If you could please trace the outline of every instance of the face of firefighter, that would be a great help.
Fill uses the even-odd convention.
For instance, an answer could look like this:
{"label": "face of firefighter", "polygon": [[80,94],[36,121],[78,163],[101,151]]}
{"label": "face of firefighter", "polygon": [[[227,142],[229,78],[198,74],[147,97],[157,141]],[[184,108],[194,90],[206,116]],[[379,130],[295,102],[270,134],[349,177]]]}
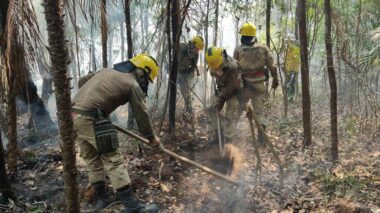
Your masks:
{"label": "face of firefighter", "polygon": [[136,78],[139,84],[140,88],[141,88],[145,95],[147,95],[149,83],[149,77],[147,73],[141,69],[137,68],[136,68],[135,72]]}

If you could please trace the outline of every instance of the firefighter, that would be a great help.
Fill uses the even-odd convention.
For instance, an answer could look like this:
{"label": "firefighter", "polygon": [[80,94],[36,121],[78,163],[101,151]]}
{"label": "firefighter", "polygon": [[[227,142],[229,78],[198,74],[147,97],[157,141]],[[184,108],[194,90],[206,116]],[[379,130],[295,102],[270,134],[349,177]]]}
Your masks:
{"label": "firefighter", "polygon": [[296,87],[298,78],[298,74],[301,61],[300,58],[300,49],[299,45],[296,40],[290,39],[289,39],[287,43],[287,48],[285,58],[285,63],[284,70],[286,78],[286,82],[285,83],[287,91],[287,97],[290,102],[293,102],[295,97],[296,91]]}
{"label": "firefighter", "polygon": [[[278,85],[278,79],[273,58],[271,55],[268,47],[258,43],[256,37],[256,27],[250,23],[245,23],[241,28],[239,33],[241,34],[241,45],[235,48],[233,56],[240,64],[242,71],[242,76],[244,88],[244,102],[248,102],[250,99],[254,110],[254,113],[265,130],[267,123],[264,113],[265,90],[264,82],[268,80],[269,76],[269,70],[273,79],[271,88],[276,89]],[[259,131],[258,138],[259,144],[265,144],[265,139],[264,132]]]}
{"label": "firefighter", "polygon": [[224,105],[226,105],[225,110],[225,119],[223,123],[223,127],[222,138],[224,138],[224,143],[230,143],[236,135],[236,126],[240,114],[239,95],[243,87],[240,74],[240,68],[236,60],[229,56],[224,49],[216,47],[209,47],[205,56],[212,77],[216,78],[216,90],[215,95],[212,99],[212,104],[208,111],[212,125],[215,134],[214,139],[210,142],[214,143],[218,143],[218,133],[217,114],[222,110]]}
{"label": "firefighter", "polygon": [[[73,100],[73,117],[74,129],[77,134],[76,141],[80,149],[80,155],[86,163],[90,183],[95,189],[97,197],[96,209],[101,209],[105,207],[112,201],[121,201],[125,206],[127,212],[154,212],[158,210],[158,206],[154,204],[148,205],[142,205],[133,193],[130,184],[130,179],[127,170],[127,166],[124,162],[122,157],[118,151],[119,147],[116,130],[108,118],[109,114],[119,106],[129,102],[135,117],[139,130],[144,137],[148,139],[153,146],[160,146],[160,140],[154,133],[149,117],[146,111],[145,98],[148,88],[149,82],[153,82],[158,74],[158,66],[154,58],[145,54],[140,54],[114,68],[104,68],[99,71],[80,88]],[[111,200],[106,192],[106,173],[110,179],[113,189],[116,190],[115,197]]]}
{"label": "firefighter", "polygon": [[204,42],[202,36],[196,36],[190,40],[187,44],[183,43],[180,44],[179,54],[178,61],[178,72],[177,81],[180,88],[181,93],[184,99],[185,105],[185,112],[192,115],[193,111],[192,98],[191,94],[193,89],[193,83],[195,72],[196,71],[199,77],[199,71],[197,67],[197,64],[199,56],[199,51],[203,50],[204,46]]}

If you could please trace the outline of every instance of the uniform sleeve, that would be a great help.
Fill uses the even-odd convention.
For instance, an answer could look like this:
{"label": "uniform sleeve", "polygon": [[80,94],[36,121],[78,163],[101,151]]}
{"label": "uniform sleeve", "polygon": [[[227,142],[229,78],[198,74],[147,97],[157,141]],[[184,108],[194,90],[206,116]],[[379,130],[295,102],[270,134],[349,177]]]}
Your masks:
{"label": "uniform sleeve", "polygon": [[80,88],[89,80],[95,75],[94,73],[90,73],[80,78],[78,82],[78,88]]}
{"label": "uniform sleeve", "polygon": [[223,87],[220,88],[220,92],[218,95],[218,97],[222,98],[224,100],[228,99],[237,89],[239,89],[240,82],[239,81],[239,69],[237,66],[232,69],[228,69],[227,73],[226,73],[228,77],[228,81],[226,82],[227,84]]}
{"label": "uniform sleeve", "polygon": [[140,132],[143,136],[149,140],[153,140],[155,136],[153,130],[149,117],[146,111],[145,95],[144,94],[142,90],[137,86],[130,88],[130,95],[129,99],[130,101],[130,105],[132,108],[133,114],[137,123],[138,128]]}

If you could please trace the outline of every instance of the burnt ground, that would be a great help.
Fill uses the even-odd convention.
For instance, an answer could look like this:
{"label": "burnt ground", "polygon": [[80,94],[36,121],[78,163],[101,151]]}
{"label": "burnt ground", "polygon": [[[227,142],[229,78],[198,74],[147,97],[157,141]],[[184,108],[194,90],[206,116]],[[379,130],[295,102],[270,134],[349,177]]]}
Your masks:
{"label": "burnt ground", "polygon": [[[284,186],[280,188],[278,167],[268,148],[260,148],[262,163],[262,170],[260,178],[255,177],[256,162],[247,121],[243,114],[238,127],[239,137],[232,143],[238,149],[235,153],[235,168],[232,175],[242,186],[237,187],[214,177],[200,170],[177,161],[156,150],[144,148],[143,153],[139,153],[138,142],[120,134],[121,151],[129,167],[129,173],[136,193],[140,199],[146,202],[155,202],[159,204],[162,212],[365,212],[380,212],[380,139],[379,133],[361,130],[358,123],[342,118],[339,123],[340,145],[340,159],[338,164],[334,165],[329,160],[330,151],[329,132],[329,113],[322,106],[327,103],[321,103],[313,107],[313,147],[302,151],[302,111],[299,104],[290,105],[288,120],[281,119],[281,107],[274,107],[268,110],[270,124],[267,131],[271,141],[277,149],[284,164]],[[24,147],[22,158],[19,163],[19,171],[13,186],[18,198],[8,212],[64,212],[62,160],[59,154],[59,145],[57,137],[46,139],[37,137],[28,130],[22,127],[26,119],[20,118],[19,142]],[[159,134],[166,148],[213,168],[217,167],[215,159],[219,156],[218,147],[207,145],[207,135],[208,123],[204,113],[197,111],[197,138],[192,137],[190,124],[178,114],[177,134],[168,136],[165,124]],[[88,185],[84,162],[78,157],[77,163],[82,211],[88,212],[93,198],[92,189]],[[103,212],[120,212],[121,205],[115,204]],[[282,106],[277,101],[271,106]],[[122,115],[118,121],[124,121]]]}

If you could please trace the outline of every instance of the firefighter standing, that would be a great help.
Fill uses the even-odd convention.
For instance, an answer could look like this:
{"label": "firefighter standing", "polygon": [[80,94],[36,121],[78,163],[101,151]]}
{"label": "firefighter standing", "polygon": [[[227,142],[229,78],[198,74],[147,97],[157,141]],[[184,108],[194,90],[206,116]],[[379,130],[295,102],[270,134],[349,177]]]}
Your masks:
{"label": "firefighter standing", "polygon": [[216,80],[216,89],[215,96],[213,97],[211,106],[208,111],[215,135],[212,143],[218,143],[218,127],[216,115],[223,109],[224,104],[226,104],[225,111],[225,121],[223,122],[224,130],[224,143],[230,143],[236,134],[236,125],[240,115],[239,94],[242,88],[242,85],[239,66],[236,60],[229,56],[224,49],[215,47],[209,47],[206,53],[206,61],[210,69],[210,73]]}
{"label": "firefighter standing", "polygon": [[193,92],[191,87],[193,86],[193,82],[195,73],[193,72],[197,71],[197,75],[199,75],[199,70],[198,72],[197,64],[199,56],[199,51],[203,50],[204,46],[204,42],[202,36],[196,36],[190,40],[187,44],[183,43],[180,44],[178,63],[178,70],[177,81],[180,88],[181,93],[184,99],[185,105],[185,112],[191,115],[193,112],[192,97],[191,93]]}
{"label": "firefighter standing", "polygon": [[[241,28],[239,33],[241,34],[241,45],[235,48],[233,57],[238,61],[241,67],[244,87],[244,100],[245,104],[250,98],[254,111],[254,113],[265,130],[267,123],[264,113],[265,89],[264,83],[269,77],[268,68],[273,78],[272,88],[277,88],[278,84],[278,80],[273,58],[270,53],[269,48],[258,43],[256,37],[256,27],[250,23],[245,23]],[[259,144],[265,144],[265,139],[264,132],[259,131],[258,138]]]}
{"label": "firefighter standing", "polygon": [[127,167],[118,151],[118,146],[117,133],[111,122],[106,117],[119,106],[129,102],[135,116],[138,127],[143,136],[149,140],[151,144],[156,146],[160,144],[160,140],[154,133],[146,109],[145,102],[145,98],[149,83],[154,81],[158,73],[158,66],[155,60],[148,55],[140,54],[125,63],[125,69],[117,70],[110,68],[105,68],[99,71],[80,88],[73,100],[73,116],[74,128],[77,134],[76,141],[80,149],[80,154],[87,166],[89,181],[96,190],[97,198],[96,209],[104,208],[109,202],[105,189],[106,177],[106,172],[109,177],[112,185],[116,192],[115,199],[123,202],[127,212],[148,212],[157,210],[157,205],[142,205],[134,195],[130,186],[130,179],[127,171]]}
{"label": "firefighter standing", "polygon": [[287,43],[287,48],[285,58],[285,63],[284,70],[286,78],[286,82],[285,83],[287,91],[287,97],[290,102],[293,102],[295,97],[296,91],[296,87],[298,78],[298,74],[301,61],[300,58],[300,48],[298,44],[295,40],[291,40],[289,39]]}

